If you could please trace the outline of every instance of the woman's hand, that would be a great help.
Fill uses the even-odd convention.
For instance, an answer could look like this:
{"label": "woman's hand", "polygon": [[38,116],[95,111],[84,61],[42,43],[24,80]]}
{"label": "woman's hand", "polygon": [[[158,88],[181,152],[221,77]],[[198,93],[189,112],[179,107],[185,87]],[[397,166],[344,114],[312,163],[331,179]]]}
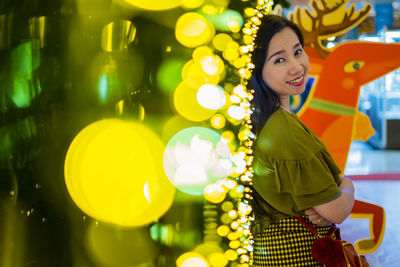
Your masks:
{"label": "woman's hand", "polygon": [[320,215],[314,210],[316,209],[311,208],[306,210],[305,209],[305,214],[307,215],[309,219],[312,223],[317,225],[320,226],[326,226],[332,224],[332,222],[331,222]]}

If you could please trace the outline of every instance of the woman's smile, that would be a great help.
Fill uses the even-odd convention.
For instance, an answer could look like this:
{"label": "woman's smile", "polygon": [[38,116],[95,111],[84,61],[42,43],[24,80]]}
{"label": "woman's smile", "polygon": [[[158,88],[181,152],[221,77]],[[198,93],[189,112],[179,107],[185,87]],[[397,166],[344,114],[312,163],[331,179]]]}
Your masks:
{"label": "woman's smile", "polygon": [[287,83],[294,86],[301,86],[303,85],[305,81],[304,79],[304,75],[300,75],[302,76],[296,78],[296,79],[289,81]]}

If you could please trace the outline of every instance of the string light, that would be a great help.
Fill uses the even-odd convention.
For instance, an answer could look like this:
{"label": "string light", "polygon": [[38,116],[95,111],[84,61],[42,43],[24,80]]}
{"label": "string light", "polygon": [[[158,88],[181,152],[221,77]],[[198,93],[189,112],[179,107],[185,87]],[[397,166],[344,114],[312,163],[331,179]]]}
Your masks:
{"label": "string light", "polygon": [[[193,60],[186,64],[182,72],[183,81],[190,85],[198,91],[196,96],[199,103],[203,107],[214,110],[215,115],[210,113],[209,122],[214,129],[223,129],[228,121],[234,126],[240,126],[235,137],[231,131],[225,130],[221,135],[221,140],[226,143],[231,151],[232,170],[229,176],[218,185],[221,190],[226,190],[226,197],[230,197],[231,201],[225,200],[225,193],[216,195],[215,191],[206,191],[206,198],[210,203],[218,204],[224,212],[219,220],[223,224],[216,227],[215,235],[229,240],[229,248],[222,254],[214,255],[216,261],[222,260],[222,255],[228,260],[237,262],[236,266],[246,267],[252,265],[253,237],[251,231],[251,225],[253,221],[251,202],[252,196],[251,191],[253,172],[252,163],[254,158],[252,146],[256,137],[252,131],[252,125],[251,118],[252,110],[250,102],[252,101],[254,90],[246,87],[255,67],[251,60],[254,49],[254,42],[263,16],[271,11],[274,2],[270,0],[255,0],[256,6],[244,9],[245,23],[241,28],[237,23],[228,26],[233,35],[220,33],[216,35],[213,31],[202,39],[188,39],[177,31],[177,38],[182,37],[180,42],[188,47],[202,46],[193,52]],[[227,83],[222,87],[225,89],[226,101],[222,94],[218,94],[217,85],[224,77],[228,68],[228,63],[232,66],[236,75],[240,78],[240,82],[236,84]],[[205,14],[210,15],[218,13],[221,7],[205,4],[200,10]],[[205,45],[211,39],[213,49]],[[200,65],[197,69],[193,68],[194,64]],[[225,69],[222,59],[226,62]],[[236,41],[232,38],[242,38]],[[194,16],[199,14],[190,13]]]}
{"label": "string light", "polygon": [[240,115],[244,122],[237,135],[240,143],[237,153],[233,153],[232,160],[235,164],[234,172],[237,173],[232,177],[238,177],[237,182],[244,187],[242,196],[238,199],[237,210],[229,212],[230,215],[235,214],[234,219],[231,223],[231,229],[242,235],[237,240],[240,244],[235,241],[235,245],[230,248],[234,248],[239,256],[240,266],[250,266],[251,262],[251,258],[253,238],[251,231],[251,222],[255,220],[252,216],[252,208],[250,202],[252,198],[251,193],[252,178],[254,172],[251,166],[254,158],[252,147],[254,143],[255,135],[251,132],[252,127],[251,116],[252,112],[250,103],[253,98],[254,91],[246,86],[251,76],[252,71],[255,67],[251,60],[252,53],[254,50],[254,43],[261,20],[264,14],[268,14],[272,10],[273,1],[262,0],[258,0],[256,8],[247,8],[243,11],[247,17],[247,21],[242,29],[242,44],[238,49],[241,56],[232,62],[241,80],[240,84],[236,85],[233,89],[230,97],[231,107],[236,107],[230,115],[237,116],[240,106],[243,115]]}

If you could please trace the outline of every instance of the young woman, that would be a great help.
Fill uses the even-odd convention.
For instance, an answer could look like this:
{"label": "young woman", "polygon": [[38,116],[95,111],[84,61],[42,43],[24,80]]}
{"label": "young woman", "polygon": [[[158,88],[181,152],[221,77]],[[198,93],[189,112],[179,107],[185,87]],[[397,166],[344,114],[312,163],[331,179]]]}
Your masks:
{"label": "young woman", "polygon": [[341,223],[350,213],[354,203],[354,188],[352,182],[342,175],[324,144],[290,109],[290,95],[300,95],[305,89],[309,67],[308,57],[303,48],[303,38],[297,26],[285,18],[273,15],[265,15],[259,28],[252,59],[255,67],[248,87],[255,90],[253,103],[252,126],[257,137],[254,148],[253,206],[256,220],[253,229],[254,241],[253,266],[323,266],[311,257],[311,244],[316,238],[311,232],[296,220],[294,216],[302,217],[314,224],[322,235],[326,235],[332,223]]}

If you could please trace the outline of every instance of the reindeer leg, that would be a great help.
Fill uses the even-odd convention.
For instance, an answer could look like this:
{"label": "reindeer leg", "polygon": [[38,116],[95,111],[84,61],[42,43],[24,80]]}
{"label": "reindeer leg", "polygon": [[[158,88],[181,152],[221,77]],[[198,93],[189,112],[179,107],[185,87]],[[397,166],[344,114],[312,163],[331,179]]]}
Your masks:
{"label": "reindeer leg", "polygon": [[366,218],[370,219],[370,238],[361,239],[356,241],[355,246],[356,250],[360,253],[367,254],[372,253],[377,250],[381,243],[384,235],[385,225],[385,213],[383,208],[377,205],[370,203],[356,200],[350,216],[352,218]]}

